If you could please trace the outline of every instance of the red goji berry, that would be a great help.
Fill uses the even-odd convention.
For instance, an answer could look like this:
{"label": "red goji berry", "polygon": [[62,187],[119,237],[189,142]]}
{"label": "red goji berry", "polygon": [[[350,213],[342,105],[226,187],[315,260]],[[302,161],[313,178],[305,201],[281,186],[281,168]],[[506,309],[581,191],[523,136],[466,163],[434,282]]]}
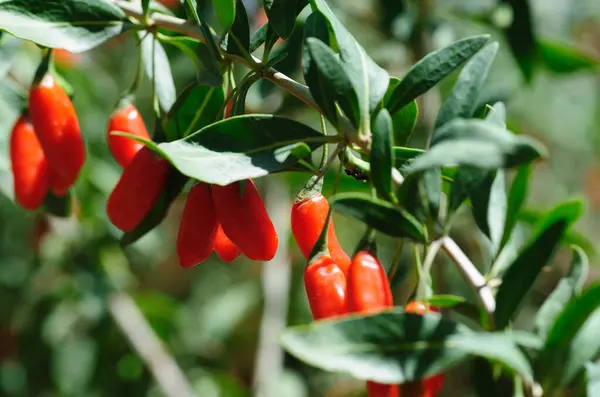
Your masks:
{"label": "red goji berry", "polygon": [[230,240],[224,232],[221,225],[219,224],[216,234],[214,246],[214,250],[223,262],[230,262],[234,260],[241,254],[241,250]]}
{"label": "red goji berry", "polygon": [[[295,239],[301,251],[307,260],[324,226],[330,206],[327,200],[320,192],[310,198],[295,202],[292,207],[291,214],[291,228]],[[327,238],[328,243],[327,247],[333,260],[346,274],[350,265],[350,259],[339,244],[335,231],[332,218],[329,223]]]}
{"label": "red goji berry", "polygon": [[348,299],[349,311],[354,312],[365,313],[376,312],[387,307],[393,306],[392,294],[387,276],[378,259],[372,254],[367,251],[359,251],[353,258],[348,271]]}
{"label": "red goji berry", "polygon": [[180,265],[185,268],[190,268],[206,260],[210,255],[214,246],[218,223],[212,200],[209,184],[199,183],[191,188],[187,197],[178,233],[176,250],[179,258]]}
{"label": "red goji berry", "polygon": [[80,131],[79,122],[71,100],[64,91],[55,81],[51,75],[47,74],[36,84],[31,87],[29,99],[29,112],[31,120],[50,167],[63,178],[64,184],[73,185],[85,161],[85,146]]}
{"label": "red goji berry", "polygon": [[50,179],[49,177],[50,184],[50,188],[54,194],[59,197],[65,196],[71,186],[70,180],[63,175],[58,173],[52,169],[50,169]]}
{"label": "red goji berry", "polygon": [[127,232],[133,230],[137,227],[152,208],[159,198],[164,188],[169,170],[169,163],[165,159],[158,157],[148,148],[144,147],[138,152],[129,165],[125,168],[121,177],[108,199],[107,212],[112,223],[120,229]]}
{"label": "red goji berry", "polygon": [[28,210],[34,210],[40,207],[43,202],[48,190],[49,182],[49,167],[46,158],[36,134],[33,126],[26,117],[20,116],[16,122],[11,133],[10,144],[10,156],[13,174],[13,181],[15,200],[24,208]]}
{"label": "red goji berry", "polygon": [[147,129],[141,116],[138,110],[132,103],[114,111],[110,119],[107,130],[107,137],[109,149],[115,159],[122,167],[126,167],[136,154],[144,145],[138,141],[122,136],[112,135],[110,131],[117,131],[126,132],[146,140],[150,140]]}
{"label": "red goji berry", "polygon": [[399,397],[399,386],[397,385],[382,384],[370,381],[367,381],[367,393],[369,397]]}
{"label": "red goji berry", "polygon": [[278,244],[278,237],[261,197],[253,181],[248,179],[242,196],[240,189],[240,182],[236,182],[226,186],[212,185],[211,190],[218,219],[225,233],[248,259],[268,261],[274,257]]}
{"label": "red goji berry", "polygon": [[341,269],[329,256],[324,255],[320,257],[306,267],[304,273],[304,278],[305,288],[314,321],[315,320],[334,317],[346,314],[348,310],[346,299],[347,284],[346,283],[346,277]]}

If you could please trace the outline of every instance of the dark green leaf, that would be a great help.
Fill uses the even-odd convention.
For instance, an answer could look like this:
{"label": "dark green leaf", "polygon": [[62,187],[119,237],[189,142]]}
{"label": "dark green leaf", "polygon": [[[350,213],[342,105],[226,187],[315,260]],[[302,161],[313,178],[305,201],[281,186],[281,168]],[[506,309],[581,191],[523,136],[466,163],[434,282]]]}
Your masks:
{"label": "dark green leaf", "polygon": [[209,55],[211,59],[203,60],[206,63],[215,62],[221,59],[221,55],[218,47],[213,36],[212,31],[209,26],[206,22],[202,15],[201,10],[198,5],[196,0],[185,0],[187,14],[191,16],[196,23],[200,25],[200,29],[206,39],[205,43],[206,45],[206,50]]}
{"label": "dark green leaf", "polygon": [[149,9],[149,8],[151,1],[149,0],[142,0],[141,3],[142,3],[142,7],[143,13],[144,15],[148,15]]}
{"label": "dark green leaf", "polygon": [[582,366],[587,362],[596,359],[600,353],[600,338],[598,338],[598,329],[600,329],[600,309],[596,309],[590,316],[579,330],[568,347],[564,364],[561,372],[561,385],[564,387],[568,386],[582,370]]}
{"label": "dark green leaf", "polygon": [[392,169],[395,163],[393,147],[392,121],[388,111],[384,108],[378,113],[373,122],[372,131],[373,131],[371,152],[370,161],[371,180],[379,195],[387,200],[392,200]]}
{"label": "dark green leaf", "polygon": [[413,66],[397,86],[392,94],[387,107],[392,114],[426,92],[457,68],[482,48],[486,44],[489,39],[489,35],[483,35],[466,38],[456,42],[449,46],[427,55]]}
{"label": "dark green leaf", "polygon": [[422,301],[436,308],[450,308],[460,304],[466,302],[465,298],[459,296],[453,295],[436,295],[429,297]]}
{"label": "dark green leaf", "polygon": [[182,92],[164,120],[163,124],[169,135],[183,138],[220,119],[221,117],[220,111],[222,110],[224,102],[224,94],[222,88],[216,88],[195,84],[188,87]]}
{"label": "dark green leaf", "polygon": [[190,58],[196,67],[198,74],[198,82],[202,84],[214,87],[220,87],[223,82],[223,77],[218,62],[213,58],[207,45],[195,39],[185,36],[175,36],[159,35],[161,41],[175,46]]}
{"label": "dark green leaf", "polygon": [[535,325],[536,331],[541,337],[545,338],[549,329],[565,306],[571,299],[580,294],[588,275],[589,265],[588,259],[581,248],[573,246],[573,257],[569,273],[561,279],[552,293],[545,301],[536,315]]}
{"label": "dark green leaf", "polygon": [[286,39],[291,35],[294,29],[296,17],[297,16],[298,0],[263,0],[264,8],[267,16],[271,25],[280,38]]}
{"label": "dark green leaf", "polygon": [[12,0],[0,2],[0,29],[20,38],[33,41],[43,46],[53,48],[61,48],[73,52],[84,52],[101,44],[107,40],[122,33],[131,25],[127,20],[122,10],[111,2],[100,0],[90,0],[86,1],[74,0]]}
{"label": "dark green leaf", "polygon": [[[394,132],[394,140],[397,145],[407,145],[409,141],[416,124],[418,116],[418,107],[416,101],[414,100],[392,114],[392,120]],[[395,77],[391,77],[384,99],[384,105],[389,111],[389,104],[396,86],[400,83],[400,79]]]}
{"label": "dark green leaf", "polygon": [[167,183],[158,200],[154,206],[139,225],[132,231],[124,233],[121,239],[121,245],[125,247],[135,242],[159,225],[165,217],[172,203],[178,196],[189,179],[171,167],[167,179]]}
{"label": "dark green leaf", "polygon": [[247,94],[252,85],[258,80],[258,76],[253,76],[248,79],[242,84],[237,87],[237,94],[233,103],[231,114],[232,116],[245,114],[245,106]]}
{"label": "dark green leaf", "polygon": [[456,119],[439,128],[431,144],[431,149],[403,169],[410,174],[428,169],[447,166],[464,165],[489,169],[514,167],[534,160],[545,155],[545,149],[539,144],[527,137],[515,135],[499,127],[488,121],[473,119]]}
{"label": "dark green leaf", "polygon": [[509,334],[497,333],[474,333],[464,326],[433,314],[418,315],[397,310],[365,316],[351,316],[336,320],[318,321],[307,326],[288,328],[282,336],[281,343],[291,354],[312,365],[328,371],[345,372],[357,378],[389,383],[401,383],[421,379],[446,370],[470,357],[477,356],[495,360],[518,372],[527,378],[531,378],[531,368],[526,358],[513,341]]}
{"label": "dark green leaf", "polygon": [[216,15],[222,28],[222,34],[227,33],[234,23],[236,16],[236,0],[212,0],[213,6],[215,10]]}
{"label": "dark green leaf", "polygon": [[528,0],[502,0],[502,2],[512,9],[512,19],[511,23],[504,31],[505,36],[515,57],[523,75],[526,81],[530,82],[533,76],[537,49],[531,10]]}
{"label": "dark green leaf", "polygon": [[243,57],[249,53],[250,41],[250,31],[247,13],[243,3],[241,0],[236,0],[235,15],[235,19],[231,27],[227,36],[227,44],[226,51],[232,54],[239,55]]}
{"label": "dark green leaf", "polygon": [[346,28],[340,23],[324,0],[316,0],[310,3],[314,10],[317,9],[329,21],[337,42],[337,47],[340,52],[340,58],[346,69],[347,74],[355,85],[356,92],[359,93],[358,99],[361,111],[361,119],[368,129],[369,118],[370,112],[374,111],[384,96],[388,86],[389,80],[389,76],[387,72],[376,64],[367,54]]}
{"label": "dark green leaf", "polygon": [[550,260],[559,244],[565,232],[581,215],[583,211],[583,204],[579,201],[573,201],[564,203],[551,210],[537,227],[532,239],[512,263],[502,278],[502,284],[499,289],[496,297],[497,305],[495,315],[496,327],[500,329],[506,327],[525,296],[532,286],[538,275]]}
{"label": "dark green leaf", "polygon": [[270,26],[268,22],[260,27],[251,37],[249,47],[249,52],[252,53],[265,43]]}
{"label": "dark green leaf", "polygon": [[413,159],[425,153],[425,151],[421,149],[411,148],[407,147],[403,147],[395,146],[393,150],[395,161],[395,167],[399,168],[404,166],[408,162]]}
{"label": "dark green leaf", "polygon": [[308,37],[306,40],[306,44],[311,60],[316,66],[319,79],[319,86],[315,87],[309,87],[311,91],[319,91],[316,96],[321,96],[330,102],[334,101],[338,103],[346,116],[352,121],[353,125],[357,128],[360,123],[361,117],[358,98],[353,84],[339,60],[336,54],[326,45],[321,41],[316,38]]}
{"label": "dark green leaf", "polygon": [[[478,168],[467,166],[459,167],[452,185],[452,190],[448,202],[447,215],[448,213],[448,220],[450,220],[452,216],[465,200],[489,177],[490,171]],[[485,196],[480,198],[485,200],[485,204],[487,204],[487,199]],[[491,177],[491,181],[493,181],[493,174]],[[487,231],[481,230],[485,233]]]}
{"label": "dark green leaf", "polygon": [[168,57],[164,49],[158,40],[153,35],[143,32],[139,32],[140,37],[143,38],[141,44],[141,50],[146,74],[153,83],[153,87],[160,106],[163,111],[167,112],[175,102],[176,96],[176,92]]}
{"label": "dark green leaf", "polygon": [[255,178],[279,171],[295,164],[297,159],[291,154],[296,147],[306,144],[313,150],[327,142],[336,142],[338,137],[323,136],[320,132],[293,120],[278,116],[255,114],[229,118],[207,126],[184,139],[158,145],[164,155],[183,174],[204,182],[223,185],[250,178]]}
{"label": "dark green leaf", "polygon": [[499,251],[502,234],[505,223],[505,217],[507,206],[507,202],[505,184],[505,176],[503,170],[498,170],[495,172],[488,172],[482,182],[471,194],[472,209],[475,221],[480,229],[490,240],[494,255]]}
{"label": "dark green leaf", "polygon": [[585,54],[579,51],[571,45],[545,40],[537,40],[541,58],[548,69],[556,73],[572,73],[584,70],[593,70],[600,67],[600,60]]}
{"label": "dark green leaf", "polygon": [[472,380],[477,397],[502,397],[494,372],[493,364],[488,360],[478,357],[473,361],[472,368]]}
{"label": "dark green leaf", "polygon": [[531,164],[524,164],[518,171],[512,183],[508,196],[504,229],[499,247],[500,251],[509,241],[516,224],[518,215],[522,207],[526,200],[529,182],[532,170]]}
{"label": "dark green leaf", "polygon": [[395,206],[385,201],[374,198],[367,194],[359,193],[348,193],[334,196],[331,200],[331,205],[335,211],[339,212],[345,215],[353,217],[377,230],[394,237],[407,237],[419,241],[426,241],[426,233],[422,225],[411,215],[403,209]]}
{"label": "dark green leaf", "polygon": [[404,182],[398,190],[397,194],[400,204],[410,213],[423,222],[434,224],[438,221],[440,200],[442,188],[442,183],[441,172],[439,168],[433,168],[425,171],[408,175]]}
{"label": "dark green leaf", "polygon": [[494,42],[481,50],[472,57],[465,65],[451,91],[449,95],[444,102],[438,114],[435,126],[437,128],[456,118],[468,118],[473,116],[477,106],[479,97],[498,49],[498,43]]}

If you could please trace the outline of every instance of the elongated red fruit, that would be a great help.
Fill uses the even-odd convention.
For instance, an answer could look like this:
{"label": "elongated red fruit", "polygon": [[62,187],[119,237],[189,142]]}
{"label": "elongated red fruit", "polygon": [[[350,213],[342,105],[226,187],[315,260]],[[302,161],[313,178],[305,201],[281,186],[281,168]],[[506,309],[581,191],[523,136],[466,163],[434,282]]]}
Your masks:
{"label": "elongated red fruit", "polygon": [[107,213],[112,223],[120,229],[127,232],[135,229],[145,217],[160,197],[165,185],[169,169],[168,161],[157,156],[149,149],[145,147],[138,152],[129,165],[125,168],[121,177],[108,200],[107,207]]}
{"label": "elongated red fruit", "polygon": [[226,186],[211,185],[212,195],[218,218],[226,235],[249,259],[267,261],[272,259],[276,252],[278,244],[278,237],[258,191],[253,181],[248,179],[242,196],[240,189],[240,182],[236,182]]}
{"label": "elongated red fruit", "polygon": [[31,87],[29,98],[29,112],[31,120],[50,167],[56,172],[62,175],[69,186],[75,182],[85,160],[85,146],[80,131],[79,122],[71,100],[64,91],[55,81],[52,76],[48,74],[38,83]]}
{"label": "elongated red fruit", "polygon": [[141,143],[127,137],[112,135],[110,131],[117,131],[126,132],[146,140],[150,140],[147,129],[141,116],[138,110],[133,104],[129,104],[115,111],[112,115],[109,122],[107,130],[107,137],[109,148],[114,158],[122,167],[126,167],[136,154],[144,145]]}
{"label": "elongated red fruit", "polygon": [[379,311],[387,307],[393,306],[392,294],[387,276],[378,259],[372,254],[367,251],[359,251],[353,258],[348,273],[348,301],[350,312],[370,313]]}
{"label": "elongated red fruit", "polygon": [[176,248],[180,265],[185,268],[189,268],[197,265],[205,261],[210,255],[213,249],[218,226],[218,223],[212,200],[209,184],[199,183],[191,188],[187,197],[178,233],[177,244]]}
{"label": "elongated red fruit", "polygon": [[334,317],[346,314],[348,310],[346,299],[347,286],[346,277],[340,267],[328,256],[324,255],[306,267],[304,273],[304,280],[306,293],[314,320]]}
{"label": "elongated red fruit", "polygon": [[71,186],[70,180],[63,175],[58,173],[50,168],[50,188],[54,195],[61,197],[65,196],[67,194],[68,190]]}
{"label": "elongated red fruit", "polygon": [[367,392],[369,397],[400,397],[399,390],[399,386],[397,385],[382,384],[374,382],[368,381],[367,384]]}
{"label": "elongated red fruit", "polygon": [[221,225],[219,224],[216,234],[214,246],[214,250],[223,262],[231,262],[237,258],[241,254],[241,250],[230,240],[224,232]]}
{"label": "elongated red fruit", "polygon": [[24,116],[20,116],[16,122],[11,133],[10,144],[10,157],[12,166],[14,193],[16,202],[24,208],[28,210],[34,210],[40,207],[46,195],[49,184],[49,167],[44,153],[35,132],[32,124]]}
{"label": "elongated red fruit", "polygon": [[[292,207],[291,214],[291,224],[292,232],[297,243],[305,258],[308,258],[324,226],[327,215],[330,207],[328,201],[320,192],[310,198],[295,202]],[[346,274],[350,265],[350,259],[339,244],[335,231],[332,218],[329,224],[327,239],[328,241],[327,247],[333,260]]]}

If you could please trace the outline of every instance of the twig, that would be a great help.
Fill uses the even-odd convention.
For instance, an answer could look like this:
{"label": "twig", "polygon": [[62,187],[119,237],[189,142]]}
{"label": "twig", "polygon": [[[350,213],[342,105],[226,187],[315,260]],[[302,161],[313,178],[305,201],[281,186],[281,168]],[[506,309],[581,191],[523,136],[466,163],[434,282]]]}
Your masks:
{"label": "twig", "polygon": [[488,324],[492,330],[494,326],[493,314],[495,310],[496,304],[494,296],[490,288],[487,284],[485,279],[477,269],[470,259],[467,257],[454,240],[446,236],[441,239],[442,243],[442,247],[446,253],[457,265],[459,270],[465,279],[471,286],[476,293],[487,314],[488,320]]}
{"label": "twig", "polygon": [[132,298],[128,294],[121,292],[116,292],[108,297],[108,309],[115,321],[152,374],[165,396],[170,397],[193,397],[197,396],[183,373],[172,356],[168,353]]}
{"label": "twig", "polygon": [[264,299],[264,309],[261,324],[257,351],[253,384],[254,396],[261,397],[269,395],[269,391],[273,385],[269,383],[279,378],[284,362],[284,356],[278,341],[279,336],[286,327],[290,285],[291,281],[291,266],[287,241],[290,233],[290,226],[288,221],[290,208],[288,193],[283,181],[271,178],[267,181],[266,204],[269,212],[275,223],[275,227],[278,233],[280,244],[275,257],[270,261],[263,264],[262,271],[262,280]]}

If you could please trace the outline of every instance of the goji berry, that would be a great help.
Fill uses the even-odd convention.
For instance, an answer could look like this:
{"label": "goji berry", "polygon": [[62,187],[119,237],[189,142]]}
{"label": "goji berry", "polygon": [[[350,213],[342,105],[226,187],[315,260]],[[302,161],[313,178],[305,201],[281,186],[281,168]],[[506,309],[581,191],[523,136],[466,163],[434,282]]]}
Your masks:
{"label": "goji berry", "polygon": [[26,117],[20,116],[16,122],[11,133],[10,144],[10,156],[13,174],[13,181],[15,200],[24,208],[28,210],[34,210],[40,207],[47,193],[49,182],[49,167],[44,153],[34,130],[34,127]]}
{"label": "goji berry", "polygon": [[[326,198],[321,193],[317,193],[308,199],[304,198],[295,202],[292,207],[291,214],[291,229],[298,246],[307,260],[324,226],[330,206]],[[327,247],[333,260],[346,274],[350,265],[350,259],[340,245],[336,235],[332,218],[329,223],[327,238],[328,243]]]}
{"label": "goji berry", "polygon": [[348,310],[346,299],[346,293],[347,289],[346,276],[337,264],[328,255],[323,255],[310,264],[305,268],[304,277],[305,288],[314,321],[315,320],[334,317],[346,314]]}
{"label": "goji berry", "polygon": [[348,271],[348,305],[351,312],[367,313],[376,312],[387,307],[393,306],[392,294],[387,276],[379,261],[374,255],[364,250],[357,253],[353,258]]}
{"label": "goji berry", "polygon": [[50,184],[50,188],[55,195],[59,197],[65,196],[71,186],[70,179],[61,174],[58,173],[52,169],[50,169],[50,179],[49,177]]}
{"label": "goji berry", "polygon": [[399,397],[399,386],[397,385],[382,384],[370,381],[367,381],[367,393],[369,397]]}
{"label": "goji berry", "polygon": [[167,160],[156,156],[150,149],[144,146],[136,155],[130,163],[124,170],[122,176],[108,199],[107,212],[112,223],[120,229],[127,232],[135,229],[145,217],[160,197],[165,185],[170,166]]}
{"label": "goji berry", "polygon": [[122,136],[112,135],[110,131],[119,131],[128,133],[147,140],[150,140],[149,134],[139,111],[132,103],[116,110],[111,116],[107,130],[107,135],[108,145],[111,152],[115,159],[122,167],[126,167],[136,154],[144,145],[138,141]]}
{"label": "goji berry", "polygon": [[210,255],[214,246],[218,223],[212,200],[209,184],[199,183],[191,188],[187,197],[178,233],[176,250],[179,258],[180,265],[185,268],[190,268],[206,260]]}
{"label": "goji berry", "polygon": [[223,262],[230,262],[234,260],[241,254],[241,250],[230,240],[224,232],[221,225],[219,224],[216,234],[214,246],[214,250]]}
{"label": "goji berry", "polygon": [[72,185],[75,181],[84,163],[86,155],[78,119],[71,100],[50,74],[46,74],[41,81],[31,86],[29,100],[29,112],[31,120],[50,167],[64,178],[65,184]]}
{"label": "goji berry", "polygon": [[278,237],[261,197],[253,181],[247,180],[243,194],[241,194],[239,181],[226,186],[212,185],[211,190],[218,219],[225,233],[238,248],[250,259],[267,261],[272,259],[276,252],[278,244]]}

